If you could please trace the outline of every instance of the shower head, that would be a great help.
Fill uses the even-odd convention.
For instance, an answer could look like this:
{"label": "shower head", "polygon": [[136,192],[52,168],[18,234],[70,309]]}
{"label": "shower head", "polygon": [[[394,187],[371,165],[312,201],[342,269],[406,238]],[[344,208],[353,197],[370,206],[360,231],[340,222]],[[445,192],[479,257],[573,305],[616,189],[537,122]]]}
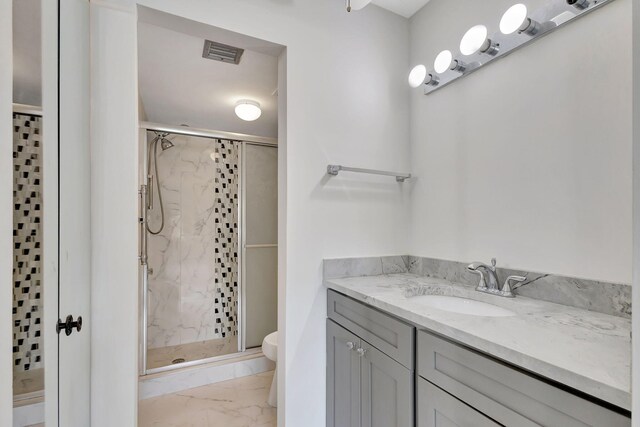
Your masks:
{"label": "shower head", "polygon": [[163,151],[167,150],[175,146],[174,145],[172,142],[165,138],[161,138],[161,147]]}

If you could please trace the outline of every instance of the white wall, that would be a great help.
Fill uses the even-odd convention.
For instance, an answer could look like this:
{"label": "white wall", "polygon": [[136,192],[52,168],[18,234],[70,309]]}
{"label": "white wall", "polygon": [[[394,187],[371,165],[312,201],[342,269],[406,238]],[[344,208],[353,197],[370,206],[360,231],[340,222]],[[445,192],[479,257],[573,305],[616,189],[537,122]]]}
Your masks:
{"label": "white wall", "polygon": [[92,268],[91,299],[91,426],[135,426],[137,418],[138,354],[138,301],[137,220],[138,210],[137,185],[138,169],[137,118],[138,96],[136,84],[136,19],[132,10],[108,8],[104,3],[91,1],[91,96],[91,202]]}
{"label": "white wall", "polygon": [[[636,42],[633,43],[633,73],[635,77],[633,83],[633,158],[633,218],[634,222],[633,231],[634,260],[633,265],[633,306],[640,307],[640,45],[637,41],[640,40],[640,0],[633,0],[633,38]],[[635,394],[640,393],[640,361],[640,328],[640,315],[636,314],[632,316],[633,328],[633,335],[637,338],[632,341],[632,389]],[[640,399],[636,395],[632,400],[632,413],[640,414]],[[633,427],[640,427],[640,416],[634,416],[633,421]]]}
{"label": "white wall", "polygon": [[12,382],[12,288],[6,284],[12,283],[12,248],[13,210],[13,180],[12,157],[8,154],[13,152],[12,111],[12,91],[13,81],[12,52],[12,1],[1,1],[0,6],[0,63],[4,65],[0,66],[0,153],[0,223],[0,283],[4,284],[0,289],[0,344],[0,395],[0,427],[10,427],[12,423],[12,409],[13,405]]}
{"label": "white wall", "polygon": [[[617,0],[565,27],[447,87],[428,96],[415,89],[411,96],[411,169],[419,178],[413,190],[410,247],[411,254],[462,261],[487,260],[495,256],[501,266],[627,283],[631,281],[631,16],[631,0]],[[424,63],[430,67],[438,51],[447,48],[457,52],[461,35],[472,25],[483,23],[494,33],[502,15],[513,0],[497,0],[487,3],[474,0],[432,0],[411,19],[411,63]],[[525,0],[532,11],[544,0]]]}
{"label": "white wall", "polygon": [[[287,117],[282,119],[280,154],[281,175],[281,203],[285,205],[286,227],[280,227],[280,328],[286,347],[278,357],[285,378],[280,378],[280,397],[286,397],[286,404],[279,407],[280,422],[293,426],[321,427],[325,425],[325,336],[326,294],[321,282],[321,260],[326,257],[363,256],[406,252],[408,196],[404,186],[387,179],[344,175],[330,180],[325,175],[326,164],[331,162],[402,171],[409,167],[409,107],[406,74],[408,63],[408,21],[373,6],[358,13],[346,14],[342,0],[315,2],[304,0],[281,1],[141,0],[140,4],[287,46],[286,66],[287,78]],[[135,254],[136,167],[132,161],[137,155],[135,120],[136,93],[135,18],[130,12],[109,10],[104,2],[93,2],[94,61],[93,142],[93,195],[94,259],[92,352],[93,374],[93,425],[133,425],[135,344],[133,332],[121,330],[137,322]],[[134,1],[121,0],[118,4],[127,9]]]}

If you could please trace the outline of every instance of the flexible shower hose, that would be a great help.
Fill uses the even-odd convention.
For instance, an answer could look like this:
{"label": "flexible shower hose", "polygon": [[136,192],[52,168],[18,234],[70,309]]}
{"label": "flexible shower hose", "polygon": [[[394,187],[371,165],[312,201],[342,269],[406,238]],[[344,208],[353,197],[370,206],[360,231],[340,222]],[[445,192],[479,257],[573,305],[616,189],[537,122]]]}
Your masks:
{"label": "flexible shower hose", "polygon": [[[161,223],[159,229],[156,231],[154,231],[150,228],[148,220],[146,226],[147,231],[153,235],[157,235],[163,230],[165,221],[164,209],[163,204],[162,197],[162,193],[160,185],[157,161],[157,151],[158,141],[160,140],[160,136],[156,136],[156,137],[152,142],[148,155],[147,170],[147,174],[150,168],[151,162],[151,153],[153,150],[154,160],[153,165],[157,191],[158,193],[158,199],[160,207],[161,217]],[[150,194],[150,197],[153,197],[153,194]]]}

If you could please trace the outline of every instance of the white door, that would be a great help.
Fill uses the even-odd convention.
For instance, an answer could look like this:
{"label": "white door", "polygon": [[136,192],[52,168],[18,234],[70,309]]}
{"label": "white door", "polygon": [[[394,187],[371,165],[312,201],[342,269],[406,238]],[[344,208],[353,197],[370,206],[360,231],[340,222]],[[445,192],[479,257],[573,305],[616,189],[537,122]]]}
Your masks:
{"label": "white door", "polygon": [[[44,146],[50,146],[45,152],[45,203],[50,202],[45,208],[51,219],[45,230],[45,263],[51,266],[51,255],[56,254],[57,265],[47,270],[56,274],[55,280],[46,281],[45,300],[54,301],[45,307],[45,343],[49,339],[54,345],[45,344],[45,363],[46,367],[45,392],[46,426],[87,427],[90,423],[90,276],[91,269],[90,222],[90,162],[89,117],[90,113],[89,48],[89,0],[43,1],[43,56],[43,84]],[[57,201],[51,198],[51,183],[56,181],[57,172]],[[68,315],[74,321],[67,324],[73,327],[68,331],[64,328]],[[51,230],[57,213],[57,236]],[[62,327],[57,335],[55,328],[58,318]],[[52,215],[51,208],[57,204],[57,208]],[[53,289],[51,283],[57,283],[57,289]],[[57,153],[57,160],[52,158]]]}

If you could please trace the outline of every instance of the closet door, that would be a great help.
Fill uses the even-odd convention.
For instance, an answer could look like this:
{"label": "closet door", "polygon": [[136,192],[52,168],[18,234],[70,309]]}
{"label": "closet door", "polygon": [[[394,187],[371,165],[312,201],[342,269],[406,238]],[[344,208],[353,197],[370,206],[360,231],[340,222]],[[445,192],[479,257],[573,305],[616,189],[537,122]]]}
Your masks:
{"label": "closet door", "polygon": [[44,257],[45,267],[45,342],[54,342],[45,349],[46,372],[45,376],[46,426],[85,427],[90,425],[90,279],[91,266],[90,223],[90,152],[89,118],[90,110],[89,49],[89,0],[43,1],[43,106],[45,149],[44,155],[45,215]]}
{"label": "closet door", "polygon": [[327,318],[327,427],[360,427],[360,358],[357,351],[361,342],[359,338]]}

